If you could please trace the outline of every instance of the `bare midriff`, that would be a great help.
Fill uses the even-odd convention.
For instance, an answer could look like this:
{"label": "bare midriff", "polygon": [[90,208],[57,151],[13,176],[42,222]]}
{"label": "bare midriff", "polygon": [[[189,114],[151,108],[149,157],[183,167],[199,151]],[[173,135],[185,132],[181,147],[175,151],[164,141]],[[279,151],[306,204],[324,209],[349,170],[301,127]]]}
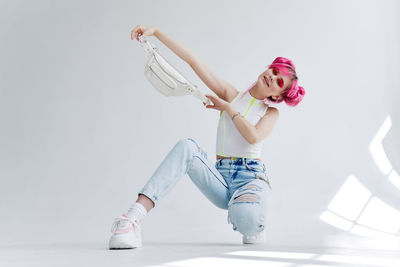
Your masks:
{"label": "bare midriff", "polygon": [[[218,155],[216,155],[216,158],[217,160],[222,159],[235,159],[235,157],[226,157]],[[262,161],[262,159],[260,158],[254,158],[254,160],[258,160]]]}

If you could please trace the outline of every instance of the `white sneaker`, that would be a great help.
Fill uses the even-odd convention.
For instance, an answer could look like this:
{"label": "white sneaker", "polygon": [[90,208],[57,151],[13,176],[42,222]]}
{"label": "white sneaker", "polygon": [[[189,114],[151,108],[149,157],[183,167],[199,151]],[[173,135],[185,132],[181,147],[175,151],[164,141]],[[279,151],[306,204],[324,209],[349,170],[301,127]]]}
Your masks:
{"label": "white sneaker", "polygon": [[129,218],[124,214],[120,218],[116,218],[112,226],[111,231],[113,233],[109,241],[109,249],[129,249],[138,247],[142,247],[141,232],[141,228],[140,224],[136,221],[134,221]]}
{"label": "white sneaker", "polygon": [[242,236],[242,240],[243,244],[258,244],[265,243],[265,230],[262,231],[257,234],[258,235],[252,236],[248,236],[244,235]]}

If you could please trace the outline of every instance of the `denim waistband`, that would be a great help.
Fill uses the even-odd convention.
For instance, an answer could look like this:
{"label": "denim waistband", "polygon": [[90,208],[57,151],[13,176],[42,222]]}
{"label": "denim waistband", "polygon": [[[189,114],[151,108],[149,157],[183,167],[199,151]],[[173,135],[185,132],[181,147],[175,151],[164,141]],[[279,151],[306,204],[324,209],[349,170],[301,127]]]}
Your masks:
{"label": "denim waistband", "polygon": [[255,178],[261,179],[262,180],[266,182],[271,189],[271,186],[268,177],[263,177],[263,175],[260,176],[260,172],[264,173],[266,176],[266,169],[265,165],[262,161],[262,160],[247,158],[236,158],[234,159],[220,159],[216,161],[216,169],[223,168],[235,169],[241,166],[245,166],[248,171],[256,173],[255,174]]}
{"label": "denim waistband", "polygon": [[220,164],[218,165],[227,164],[232,164],[232,163],[236,165],[241,165],[241,164],[245,165],[246,163],[255,162],[256,162],[262,165],[263,163],[263,161],[261,160],[249,158],[235,158],[231,159],[218,159],[216,163]]}

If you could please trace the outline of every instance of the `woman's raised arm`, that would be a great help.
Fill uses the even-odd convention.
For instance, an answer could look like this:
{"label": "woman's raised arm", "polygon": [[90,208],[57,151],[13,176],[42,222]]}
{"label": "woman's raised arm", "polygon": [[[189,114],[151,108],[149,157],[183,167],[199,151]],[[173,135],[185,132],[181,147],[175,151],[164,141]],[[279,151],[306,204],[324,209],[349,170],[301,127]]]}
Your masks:
{"label": "woman's raised arm", "polygon": [[131,39],[135,38],[139,41],[139,34],[146,36],[154,35],[156,37],[164,44],[169,48],[178,56],[188,64],[189,64],[198,76],[217,96],[226,101],[230,102],[232,96],[236,95],[238,90],[229,83],[215,75],[208,66],[203,63],[200,59],[198,59],[192,51],[169,36],[158,28],[157,27],[153,27],[137,26],[131,33]]}

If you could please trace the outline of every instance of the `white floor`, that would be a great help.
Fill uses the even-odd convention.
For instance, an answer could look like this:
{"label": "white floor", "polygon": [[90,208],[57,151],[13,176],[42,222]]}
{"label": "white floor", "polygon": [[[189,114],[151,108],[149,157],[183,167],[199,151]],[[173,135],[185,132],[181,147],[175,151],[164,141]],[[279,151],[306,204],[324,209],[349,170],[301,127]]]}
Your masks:
{"label": "white floor", "polygon": [[122,266],[197,266],[202,267],[223,266],[236,267],[234,266],[249,267],[257,266],[290,267],[349,266],[354,267],[360,266],[379,267],[400,267],[400,251],[360,251],[345,249],[324,249],[320,248],[310,249],[291,249],[273,248],[262,245],[250,245],[214,243],[146,243],[143,247],[129,250],[108,250],[104,244],[60,244],[0,246],[0,267],[19,266],[29,267],[62,266],[111,266],[115,267]]}

